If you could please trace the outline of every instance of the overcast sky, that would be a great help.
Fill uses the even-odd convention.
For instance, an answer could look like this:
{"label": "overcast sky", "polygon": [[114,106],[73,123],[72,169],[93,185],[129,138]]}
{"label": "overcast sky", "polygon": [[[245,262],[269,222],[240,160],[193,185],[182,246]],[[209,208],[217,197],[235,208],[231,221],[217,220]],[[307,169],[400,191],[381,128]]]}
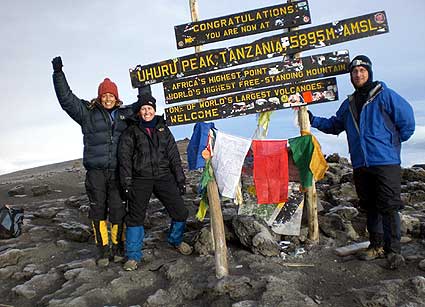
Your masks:
{"label": "overcast sky", "polygon": [[[131,86],[128,70],[139,64],[144,65],[193,53],[193,48],[177,50],[173,27],[190,21],[189,1],[174,0],[136,1],[84,0],[62,1],[48,0],[32,1],[1,0],[0,5],[0,83],[2,119],[0,123],[0,174],[18,170],[82,157],[82,136],[80,128],[59,106],[53,89],[51,59],[56,56],[62,56],[66,75],[72,90],[79,98],[90,99],[96,97],[98,84],[107,76],[118,84],[120,98],[127,104],[135,101],[137,93]],[[425,0],[411,0],[405,3],[393,0],[309,0],[312,25],[307,25],[303,28],[384,10],[387,14],[390,33],[340,44],[307,52],[302,55],[309,55],[344,49],[348,49],[352,57],[358,54],[367,54],[372,60],[375,79],[384,81],[409,101],[414,107],[417,125],[415,135],[404,145],[402,158],[404,166],[425,162],[423,155],[425,148],[425,100],[424,96],[425,72]],[[256,1],[230,0],[198,0],[200,19],[207,19],[278,4],[283,2],[270,0]],[[285,139],[299,135],[298,129],[294,124],[294,114],[292,110],[286,109],[273,113],[269,138]],[[250,137],[255,129],[256,123],[254,115],[216,121],[216,127],[224,132],[239,136]],[[332,116],[345,96],[353,91],[348,75],[337,76],[340,101],[311,106],[310,110],[317,115]],[[348,157],[345,135],[329,136],[314,130],[326,155],[337,151]],[[204,50],[246,43],[278,32],[269,32],[262,34],[205,45]],[[193,124],[171,128],[177,140],[191,136]],[[151,86],[158,103],[158,113],[162,115],[164,109],[162,83]]]}

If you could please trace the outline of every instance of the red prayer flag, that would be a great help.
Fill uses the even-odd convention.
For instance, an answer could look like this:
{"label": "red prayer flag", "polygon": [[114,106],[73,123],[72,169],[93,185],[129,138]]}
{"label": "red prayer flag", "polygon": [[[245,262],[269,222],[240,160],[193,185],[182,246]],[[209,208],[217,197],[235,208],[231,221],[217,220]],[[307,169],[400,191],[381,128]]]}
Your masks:
{"label": "red prayer flag", "polygon": [[287,140],[253,140],[252,145],[254,160],[254,180],[257,196],[257,200],[258,204],[274,204],[284,202],[286,202],[288,197],[288,163]]}

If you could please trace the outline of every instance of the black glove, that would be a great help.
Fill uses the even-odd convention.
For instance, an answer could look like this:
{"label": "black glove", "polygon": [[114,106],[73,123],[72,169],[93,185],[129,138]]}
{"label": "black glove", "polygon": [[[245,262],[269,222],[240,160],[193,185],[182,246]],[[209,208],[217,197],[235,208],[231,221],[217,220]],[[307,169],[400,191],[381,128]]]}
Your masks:
{"label": "black glove", "polygon": [[309,118],[310,124],[312,123],[314,116],[312,113],[313,112],[311,112],[308,110],[307,110]]}
{"label": "black glove", "polygon": [[63,64],[60,56],[53,58],[52,63],[53,68],[54,72],[61,72],[62,70]]}
{"label": "black glove", "polygon": [[180,195],[182,195],[186,194],[186,185],[184,184],[180,184],[178,188],[179,188]]}

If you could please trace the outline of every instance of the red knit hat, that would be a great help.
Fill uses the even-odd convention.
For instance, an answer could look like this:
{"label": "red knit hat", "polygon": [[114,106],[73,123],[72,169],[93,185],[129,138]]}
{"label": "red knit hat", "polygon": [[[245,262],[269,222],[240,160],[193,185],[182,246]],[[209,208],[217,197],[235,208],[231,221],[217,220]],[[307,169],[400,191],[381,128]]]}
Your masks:
{"label": "red knit hat", "polygon": [[108,93],[113,94],[118,101],[119,99],[118,90],[116,84],[109,79],[110,78],[105,78],[103,82],[99,84],[98,91],[98,98],[100,99],[103,94]]}

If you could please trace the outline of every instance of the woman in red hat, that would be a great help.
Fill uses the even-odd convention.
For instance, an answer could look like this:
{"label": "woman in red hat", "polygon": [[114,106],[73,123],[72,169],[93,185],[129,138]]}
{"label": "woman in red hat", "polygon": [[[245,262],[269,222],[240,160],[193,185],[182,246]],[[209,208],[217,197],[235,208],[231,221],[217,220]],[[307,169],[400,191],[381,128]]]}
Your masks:
{"label": "woman in red hat", "polygon": [[[121,195],[117,164],[117,148],[120,135],[127,127],[125,119],[134,113],[132,107],[122,107],[122,103],[119,98],[117,86],[108,77],[98,86],[98,94],[96,98],[90,101],[80,99],[72,93],[62,70],[62,61],[60,57],[55,57],[52,61],[54,73],[53,78],[55,91],[60,104],[67,114],[80,125],[84,136],[83,140],[84,144],[83,164],[87,171],[85,184],[90,203],[89,217],[91,220],[95,235],[95,240],[99,250],[99,257],[97,261],[99,266],[109,266],[110,257],[115,263],[123,260],[124,245],[123,240],[123,222],[126,212],[126,203]],[[110,240],[108,233],[108,219],[110,223]]]}

